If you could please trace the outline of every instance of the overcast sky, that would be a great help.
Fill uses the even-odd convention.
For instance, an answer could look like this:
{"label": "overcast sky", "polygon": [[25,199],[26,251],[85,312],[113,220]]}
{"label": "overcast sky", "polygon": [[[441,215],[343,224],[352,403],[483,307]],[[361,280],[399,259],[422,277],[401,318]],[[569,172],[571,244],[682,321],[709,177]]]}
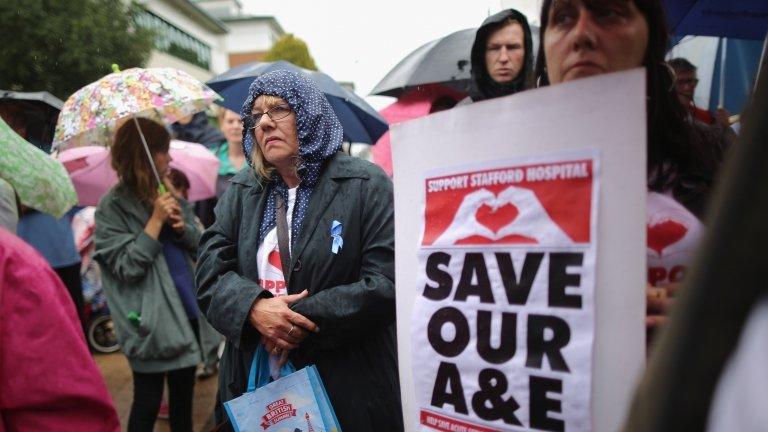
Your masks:
{"label": "overcast sky", "polygon": [[394,99],[381,97],[366,97],[371,89],[405,56],[423,44],[461,29],[476,27],[489,15],[508,7],[515,7],[528,16],[530,21],[537,21],[539,0],[393,0],[383,1],[349,0],[291,0],[287,1],[241,0],[247,14],[274,16],[285,30],[306,41],[319,69],[340,81],[350,81],[355,84],[357,93],[363,96],[377,108],[383,107]]}

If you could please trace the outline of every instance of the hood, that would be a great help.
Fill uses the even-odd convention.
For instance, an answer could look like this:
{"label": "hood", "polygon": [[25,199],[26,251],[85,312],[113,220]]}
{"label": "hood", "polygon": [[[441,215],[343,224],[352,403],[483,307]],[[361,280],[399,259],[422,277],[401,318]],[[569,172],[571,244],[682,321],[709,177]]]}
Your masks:
{"label": "hood", "polygon": [[[298,170],[306,169],[310,170],[301,176],[303,180],[310,180],[320,172],[313,173],[321,163],[341,149],[342,143],[342,127],[327,99],[311,79],[303,74],[285,70],[276,70],[257,77],[250,86],[248,96],[243,106],[241,116],[244,119],[251,114],[254,100],[261,95],[278,96],[286,101],[296,115],[297,135],[299,139],[299,154],[302,164]],[[243,148],[249,164],[251,163],[251,154],[254,144],[254,134],[244,128],[243,135]]]}
{"label": "hood", "polygon": [[[477,30],[471,53],[472,77],[476,88],[471,92],[472,99],[476,101],[509,95],[527,88],[533,69],[533,45],[530,27],[525,15],[514,9],[508,9],[488,17]],[[524,39],[525,54],[522,68],[518,76],[511,82],[507,84],[499,84],[492,80],[485,65],[485,49],[487,40],[491,33],[499,27],[508,18],[512,18],[521,23],[524,33]]]}
{"label": "hood", "polygon": [[172,132],[177,139],[184,141],[202,144],[209,148],[212,148],[219,145],[225,138],[221,131],[210,124],[208,120],[207,116],[204,112],[200,112],[193,115],[192,120],[187,124],[175,123],[171,125]]}

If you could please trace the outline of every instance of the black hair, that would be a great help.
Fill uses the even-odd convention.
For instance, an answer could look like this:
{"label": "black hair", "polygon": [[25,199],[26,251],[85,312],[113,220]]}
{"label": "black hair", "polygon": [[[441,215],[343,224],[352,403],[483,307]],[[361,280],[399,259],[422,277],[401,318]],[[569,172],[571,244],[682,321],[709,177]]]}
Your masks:
{"label": "black hair", "polygon": [[[709,149],[705,148],[706,144],[693,133],[686,109],[681,105],[673,88],[674,78],[664,59],[669,47],[669,33],[667,28],[666,15],[660,0],[623,0],[633,1],[648,23],[648,44],[642,65],[646,68],[647,90],[647,152],[648,186],[650,190],[661,191],[677,188],[691,176],[711,183],[718,161]],[[540,41],[536,67],[536,76],[540,86],[549,85],[544,47],[544,40],[548,24],[549,12],[554,0],[544,0],[541,11],[540,22]]]}
{"label": "black hair", "polygon": [[674,58],[668,61],[669,66],[673,68],[677,72],[693,72],[697,70],[697,67],[691,63],[691,62],[684,58]]}

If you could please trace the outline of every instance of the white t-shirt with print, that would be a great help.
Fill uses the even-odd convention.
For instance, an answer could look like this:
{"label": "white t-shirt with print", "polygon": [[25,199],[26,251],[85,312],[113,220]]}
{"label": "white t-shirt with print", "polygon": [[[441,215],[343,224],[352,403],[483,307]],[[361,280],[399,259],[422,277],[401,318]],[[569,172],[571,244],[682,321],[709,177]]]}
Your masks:
{"label": "white t-shirt with print", "polygon": [[654,286],[662,286],[671,283],[680,282],[692,260],[694,253],[703,235],[703,225],[698,218],[672,197],[666,194],[655,192],[649,192],[647,202],[647,271],[648,283]]}
{"label": "white t-shirt with print", "polygon": [[[268,232],[259,248],[257,252],[257,259],[259,275],[260,278],[259,283],[261,287],[268,290],[275,296],[279,296],[287,294],[282,268],[276,227]],[[298,187],[288,190],[288,195],[287,212],[286,216],[289,236],[289,250],[291,247],[292,228],[291,228],[293,211]]]}

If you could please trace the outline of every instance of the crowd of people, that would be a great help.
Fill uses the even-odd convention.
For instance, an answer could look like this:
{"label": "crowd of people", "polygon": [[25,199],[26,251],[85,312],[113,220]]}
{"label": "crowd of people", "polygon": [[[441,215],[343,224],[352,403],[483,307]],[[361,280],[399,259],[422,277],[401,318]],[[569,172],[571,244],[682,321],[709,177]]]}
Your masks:
{"label": "crowd of people", "polygon": [[[224,430],[229,426],[222,404],[244,393],[252,359],[260,345],[275,364],[316,365],[343,431],[394,431],[404,429],[397,366],[395,318],[393,182],[376,165],[342,153],[342,127],[323,93],[305,76],[284,70],[261,75],[252,84],[240,114],[221,108],[216,131],[203,113],[168,127],[148,119],[138,119],[154,164],[150,164],[133,121],[118,128],[111,147],[111,162],[120,182],[101,199],[95,214],[95,255],[122,351],[133,373],[134,396],[127,428],[131,431],[152,431],[167,382],[171,430],[191,431],[195,375],[220,374],[214,421]],[[471,53],[473,87],[467,99],[443,101],[432,112],[597,75],[642,67],[647,75],[647,182],[649,207],[684,213],[703,228],[707,206],[722,162],[736,136],[723,109],[711,114],[693,104],[697,68],[682,58],[665,61],[669,42],[661,0],[570,1],[544,0],[541,11],[538,53],[534,53],[531,29],[525,16],[512,8],[488,17],[478,28]],[[74,246],[69,215],[59,219],[18,205],[11,188],[0,179],[0,317],[0,430],[64,429],[73,430],[118,430],[114,407],[83,339],[83,299],[80,284],[80,257]],[[170,169],[169,145],[172,136],[206,144],[220,160],[216,198],[191,204],[185,198],[185,174]],[[682,277],[649,280],[646,294],[648,341],[665,321]],[[43,329],[43,334],[18,332],[23,322]],[[337,222],[343,232],[343,243],[336,245],[332,229]],[[56,367],[44,358],[51,350],[57,350]],[[62,393],[54,398],[52,382],[61,382]],[[219,361],[219,333],[226,343]],[[34,309],[34,325],[24,312]]]}

